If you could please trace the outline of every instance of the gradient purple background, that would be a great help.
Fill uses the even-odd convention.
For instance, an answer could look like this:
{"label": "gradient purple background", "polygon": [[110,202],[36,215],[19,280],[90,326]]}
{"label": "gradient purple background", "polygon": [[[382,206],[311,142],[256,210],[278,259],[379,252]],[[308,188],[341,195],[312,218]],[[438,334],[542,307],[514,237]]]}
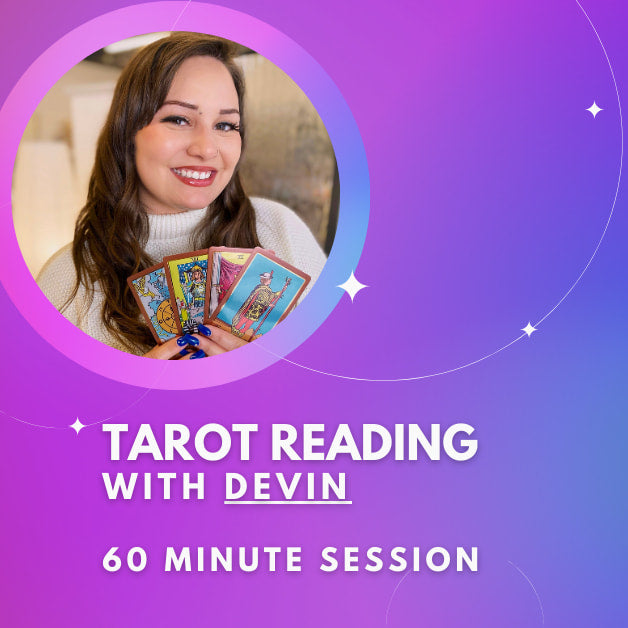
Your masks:
{"label": "gradient purple background", "polygon": [[[599,252],[577,287],[530,339],[524,338],[494,357],[453,374],[411,382],[371,383],[331,378],[282,362],[240,381],[201,391],[146,391],[99,377],[70,361],[37,336],[1,290],[3,308],[2,489],[2,626],[357,626],[495,626],[623,626],[628,623],[625,592],[626,528],[626,249],[625,193],[620,190],[616,211]],[[365,249],[356,274],[369,287],[353,303],[345,296],[325,324],[288,358],[313,368],[354,377],[386,378],[420,376],[471,362],[515,340],[528,320],[539,321],[559,300],[584,268],[604,228],[615,193],[621,148],[617,99],[604,54],[576,1],[405,3],[400,1],[382,4],[321,2],[307,9],[290,2],[233,2],[229,5],[269,23],[299,43],[330,74],[352,110],[365,142],[371,180],[371,215]],[[471,462],[272,463],[266,455],[264,428],[274,422],[323,423],[453,423],[461,420],[476,426],[481,450]],[[254,461],[242,465],[232,456],[223,463],[111,463],[101,429],[62,430],[79,415],[84,424],[109,418],[132,424],[259,422],[262,428]],[[259,545],[302,545],[305,569],[299,574],[164,574],[155,559],[142,574],[105,573],[99,563],[108,547],[141,545],[154,552],[167,545]],[[322,574],[315,556],[324,545],[398,545],[479,545],[481,562],[479,574],[410,574],[397,589],[399,573]],[[2,100],[33,60],[70,29],[124,3],[110,1],[76,5],[28,0],[5,9],[0,52],[8,60],[0,84]],[[235,471],[347,471],[352,506],[229,507],[222,505],[222,474]],[[104,498],[101,471],[207,471],[210,487],[205,501],[110,502]],[[628,77],[625,8],[606,0],[584,5],[605,44],[621,91]],[[586,110],[594,100],[605,110],[594,120]],[[541,599],[543,613],[530,585],[511,563],[527,574]],[[52,427],[42,430],[11,418]]]}

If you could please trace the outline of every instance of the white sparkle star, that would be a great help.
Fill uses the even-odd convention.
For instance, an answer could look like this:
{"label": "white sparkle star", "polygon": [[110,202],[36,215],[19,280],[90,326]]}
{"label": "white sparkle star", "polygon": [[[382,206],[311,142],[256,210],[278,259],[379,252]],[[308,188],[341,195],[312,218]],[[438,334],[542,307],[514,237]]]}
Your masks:
{"label": "white sparkle star", "polygon": [[529,321],[528,324],[523,328],[522,329],[527,335],[529,337],[531,336],[533,332],[537,331],[537,330]]}
{"label": "white sparkle star", "polygon": [[587,109],[586,110],[590,112],[593,116],[595,118],[600,111],[603,111],[603,109],[597,106],[596,102],[594,101],[592,105],[592,106]]}
{"label": "white sparkle star", "polygon": [[337,286],[338,287],[346,291],[349,295],[353,303],[355,297],[359,291],[368,286],[359,282],[356,278],[353,271],[347,281],[342,284]]}
{"label": "white sparkle star", "polygon": [[85,427],[85,425],[81,423],[78,417],[77,417],[75,422],[71,425],[69,427],[75,430],[77,434]]}

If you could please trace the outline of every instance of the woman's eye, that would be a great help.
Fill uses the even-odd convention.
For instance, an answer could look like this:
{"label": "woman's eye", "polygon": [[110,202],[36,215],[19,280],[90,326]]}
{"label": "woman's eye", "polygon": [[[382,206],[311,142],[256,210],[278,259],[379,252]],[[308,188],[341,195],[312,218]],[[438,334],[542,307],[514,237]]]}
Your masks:
{"label": "woman's eye", "polygon": [[164,118],[161,122],[170,123],[179,126],[183,126],[189,124],[189,120],[183,116],[173,115]]}
{"label": "woman's eye", "polygon": [[216,124],[216,129],[222,131],[239,131],[240,127],[238,123],[224,122],[220,122]]}

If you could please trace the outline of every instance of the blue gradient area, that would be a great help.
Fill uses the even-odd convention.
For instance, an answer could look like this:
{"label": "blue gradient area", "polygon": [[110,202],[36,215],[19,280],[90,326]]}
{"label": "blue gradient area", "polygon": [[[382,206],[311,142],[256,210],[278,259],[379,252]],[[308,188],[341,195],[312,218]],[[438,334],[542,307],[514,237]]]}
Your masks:
{"label": "blue gradient area", "polygon": [[[287,319],[285,347],[304,341],[286,357],[306,369],[281,360],[249,377],[204,390],[149,390],[117,383],[77,365],[38,336],[2,291],[4,346],[0,470],[4,517],[1,624],[11,626],[166,626],[361,627],[622,627],[628,624],[625,596],[627,399],[626,197],[623,183],[602,245],[578,284],[529,339],[525,336],[492,357],[448,375],[403,382],[368,382],[321,375],[306,368],[357,378],[414,378],[475,361],[522,336],[521,328],[545,317],[570,289],[588,263],[605,229],[617,189],[621,151],[618,99],[603,50],[576,1],[471,1],[364,3],[320,2],[315,9],[279,0],[261,4],[242,0],[231,5],[273,25],[304,48],[336,84],[358,127],[329,129],[337,151],[345,133],[361,133],[371,182],[370,216],[363,253],[355,270],[341,251],[359,254],[365,224],[358,219],[370,199],[349,194],[366,163],[339,156],[343,224],[328,269],[308,298],[311,315]],[[272,461],[270,450],[270,423],[323,424],[328,439],[345,422],[359,435],[364,423],[448,425],[460,422],[472,424],[480,446],[469,462],[433,461]],[[151,423],[161,444],[163,422],[185,423],[193,433],[204,423],[259,423],[248,463],[232,451],[224,461],[110,462],[108,437],[94,426],[78,434],[63,428],[78,417],[85,423],[103,420],[126,423],[133,435],[141,423]],[[40,52],[77,25],[123,3],[52,6],[31,0],[7,8],[0,45],[11,62],[0,81],[3,98]],[[236,471],[250,478],[254,472],[346,473],[351,506],[224,506],[224,473]],[[479,547],[479,573],[390,572],[324,573],[319,568],[322,547]],[[302,573],[163,573],[163,549],[167,546],[302,546]],[[106,500],[101,472],[206,472],[206,500],[155,499]],[[622,95],[627,85],[626,7],[610,0],[584,4],[606,47]],[[148,548],[149,564],[143,573],[105,573],[100,560],[111,546]],[[352,302],[336,288],[352,271],[367,286]],[[279,47],[268,55],[290,73]],[[317,329],[318,316],[339,299],[336,308]],[[17,26],[24,11],[32,16],[29,31]],[[595,101],[604,110],[594,119],[586,109]],[[53,427],[42,430],[8,417]],[[315,104],[327,123],[324,98]]]}

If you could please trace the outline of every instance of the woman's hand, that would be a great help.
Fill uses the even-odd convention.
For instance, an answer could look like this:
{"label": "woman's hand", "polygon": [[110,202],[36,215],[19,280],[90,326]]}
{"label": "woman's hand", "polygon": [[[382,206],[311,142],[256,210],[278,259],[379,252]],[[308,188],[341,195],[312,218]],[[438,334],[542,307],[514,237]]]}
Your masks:
{"label": "woman's hand", "polygon": [[198,325],[199,333],[190,335],[192,339],[198,340],[198,345],[188,344],[188,350],[190,353],[181,359],[194,359],[207,356],[217,355],[247,345],[246,341],[232,334],[217,327],[209,325]]}
{"label": "woman's hand", "polygon": [[183,337],[179,336],[171,339],[160,345],[155,346],[142,357],[166,360],[179,358],[185,350],[187,343],[181,341]]}
{"label": "woman's hand", "polygon": [[214,326],[199,325],[199,333],[179,336],[153,348],[143,356],[155,359],[196,359],[208,356],[221,354],[246,345],[246,341]]}

